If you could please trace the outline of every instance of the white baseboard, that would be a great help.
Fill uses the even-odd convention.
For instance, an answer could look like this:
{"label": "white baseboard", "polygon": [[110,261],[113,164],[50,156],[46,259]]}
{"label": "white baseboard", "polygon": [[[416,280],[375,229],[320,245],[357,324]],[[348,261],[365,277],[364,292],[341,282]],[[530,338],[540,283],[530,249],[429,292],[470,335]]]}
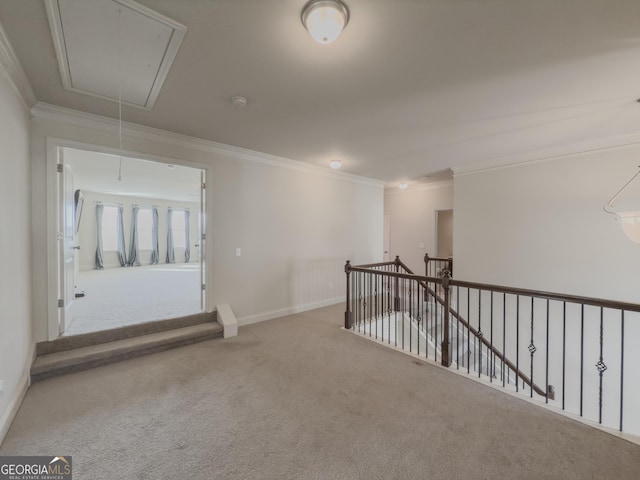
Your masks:
{"label": "white baseboard", "polygon": [[35,358],[35,343],[31,348],[30,354],[28,356],[28,361],[23,371],[18,387],[13,394],[9,402],[8,407],[0,419],[0,446],[1,446],[8,432],[25,396],[30,385],[30,372],[31,366]]}
{"label": "white baseboard", "polygon": [[238,319],[238,326],[245,326],[293,314],[337,304],[345,302],[345,296],[340,297],[336,297],[308,304],[300,305],[258,314],[242,317]]}

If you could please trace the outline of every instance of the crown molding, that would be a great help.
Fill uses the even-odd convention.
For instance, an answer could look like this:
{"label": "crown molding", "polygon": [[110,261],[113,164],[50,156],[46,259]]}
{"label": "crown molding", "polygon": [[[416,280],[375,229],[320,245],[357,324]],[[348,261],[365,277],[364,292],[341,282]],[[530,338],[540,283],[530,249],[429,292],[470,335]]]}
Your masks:
{"label": "crown molding", "polygon": [[31,108],[36,102],[36,98],[27,76],[15,52],[1,23],[0,24],[0,72],[5,74],[27,108]]}
{"label": "crown molding", "polygon": [[499,157],[493,160],[473,165],[454,167],[452,169],[454,177],[469,175],[547,162],[603,151],[636,147],[640,146],[640,133],[591,140],[564,146],[538,150],[517,155],[505,157]]}
{"label": "crown molding", "polygon": [[[188,136],[137,124],[122,121],[122,134],[131,138],[176,146],[208,153],[230,157],[236,159],[295,171],[382,189],[384,188],[384,182],[378,180],[342,172],[330,171],[325,168],[286,158],[239,147]],[[119,120],[48,104],[39,101],[31,110],[32,116],[37,119],[59,122],[82,127],[87,127],[110,132],[117,136],[120,125]]]}

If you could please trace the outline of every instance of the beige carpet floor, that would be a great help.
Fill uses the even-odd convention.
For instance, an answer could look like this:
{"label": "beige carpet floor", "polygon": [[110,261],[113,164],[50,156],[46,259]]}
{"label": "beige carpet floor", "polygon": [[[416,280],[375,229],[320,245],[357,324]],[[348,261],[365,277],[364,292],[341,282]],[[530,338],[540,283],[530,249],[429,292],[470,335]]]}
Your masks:
{"label": "beige carpet floor", "polygon": [[640,447],[434,366],[423,363],[339,329],[342,319],[342,304],[242,328],[237,338],[211,341],[37,383],[31,387],[2,448],[0,454],[72,455],[76,479],[353,479],[640,479]]}
{"label": "beige carpet floor", "polygon": [[200,268],[198,264],[177,264],[145,266],[84,271],[80,272],[76,279],[77,289],[86,292],[85,296],[75,300],[70,310],[72,319],[64,334],[66,336],[88,333],[158,320],[200,313]]}

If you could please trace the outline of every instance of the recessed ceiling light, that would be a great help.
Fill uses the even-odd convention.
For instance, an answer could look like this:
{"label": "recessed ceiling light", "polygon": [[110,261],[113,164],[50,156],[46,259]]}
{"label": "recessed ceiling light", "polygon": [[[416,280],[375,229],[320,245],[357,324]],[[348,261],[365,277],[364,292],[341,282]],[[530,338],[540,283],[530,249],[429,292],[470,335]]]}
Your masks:
{"label": "recessed ceiling light", "polygon": [[233,96],[232,98],[231,96],[231,101],[232,105],[239,109],[241,109],[245,108],[247,104],[247,100],[245,97],[241,96]]}
{"label": "recessed ceiling light", "polygon": [[175,165],[171,164],[169,164],[166,166],[170,169],[175,169]]}
{"label": "recessed ceiling light", "polygon": [[329,163],[331,164],[329,164],[332,169],[340,169],[342,165],[340,160],[334,160]]}
{"label": "recessed ceiling light", "polygon": [[406,183],[402,183],[398,185],[398,188],[402,190],[404,190],[408,188],[408,184]]}

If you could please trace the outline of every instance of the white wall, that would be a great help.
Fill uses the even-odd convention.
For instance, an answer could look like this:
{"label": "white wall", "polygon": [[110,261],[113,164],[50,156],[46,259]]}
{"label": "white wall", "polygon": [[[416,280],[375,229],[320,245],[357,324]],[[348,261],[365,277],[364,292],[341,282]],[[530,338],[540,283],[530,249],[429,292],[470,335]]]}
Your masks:
{"label": "white wall", "polygon": [[31,237],[30,233],[31,217],[29,143],[29,112],[8,78],[5,68],[0,61],[0,250],[2,254],[0,265],[0,379],[4,386],[4,391],[0,391],[0,444],[27,387],[28,374],[33,354],[33,347],[31,323]]}
{"label": "white wall", "polygon": [[[90,270],[95,269],[95,255],[97,243],[95,206],[97,201],[107,204],[121,203],[123,207],[123,223],[126,251],[128,256],[130,242],[131,220],[131,205],[136,204],[142,207],[158,206],[159,216],[158,222],[160,263],[165,263],[167,239],[167,208],[171,206],[174,210],[188,208],[190,212],[190,242],[191,248],[190,263],[198,263],[198,247],[194,246],[200,243],[198,236],[199,229],[198,220],[199,204],[195,203],[170,200],[145,198],[117,195],[113,195],[82,190],[85,200],[78,235],[78,244],[81,248],[79,256],[80,270]],[[103,256],[104,268],[121,268],[116,252],[104,251]],[[151,254],[150,250],[140,250],[141,265],[147,265]],[[175,248],[176,263],[184,263],[184,248]],[[82,185],[76,186],[82,189]]]}
{"label": "white wall", "polygon": [[[637,170],[640,147],[636,146],[590,153],[549,161],[456,176],[454,200],[454,250],[456,278],[467,280],[635,302],[640,302],[640,268],[640,247],[628,240],[613,217],[603,212],[602,207]],[[640,180],[622,196],[618,203],[621,208],[640,210]]]}
{"label": "white wall", "polygon": [[[431,257],[436,257],[436,211],[449,209],[453,208],[453,182],[445,182],[436,184],[411,186],[405,190],[385,190],[384,212],[390,216],[390,248],[389,257],[392,261],[396,255],[400,255],[401,260],[417,274],[423,275],[425,271],[424,260],[425,253],[429,253]],[[420,244],[424,244],[424,248],[420,248]]]}
{"label": "white wall", "polygon": [[[640,147],[636,146],[589,153],[547,161],[455,176],[454,252],[456,279],[640,303],[640,247],[629,240],[614,217],[604,212],[602,207],[637,170]],[[574,413],[579,413],[581,367],[584,367],[584,416],[598,420],[598,372],[595,367],[600,355],[600,309],[587,307],[583,326],[579,307],[568,303],[565,327],[561,302],[552,302],[547,338],[545,303],[538,303],[535,327],[537,383],[544,385],[545,338],[549,339],[550,364],[549,383],[555,386],[559,399],[562,392],[562,362],[563,340],[566,330],[566,409]],[[603,384],[603,424],[616,429],[619,415],[621,321],[620,312],[604,309],[603,358],[608,367]],[[640,387],[631,372],[640,359],[640,352],[633,346],[640,333],[640,315],[627,313],[625,328],[625,431],[640,435]],[[520,361],[526,372],[529,367],[529,300],[523,300],[521,306]],[[640,210],[640,183],[633,184],[614,205],[624,210]],[[515,362],[515,315],[508,316],[506,355]],[[497,321],[495,334],[501,350],[501,325]],[[585,357],[581,364],[581,341]],[[500,312],[498,295],[496,311]]]}
{"label": "white wall", "polygon": [[[357,263],[382,260],[383,192],[381,184],[250,152],[219,147],[211,143],[147,129],[125,126],[123,142],[127,152],[153,160],[165,159],[168,163],[204,168],[207,180],[207,255],[206,266],[209,309],[218,304],[230,304],[241,324],[274,317],[295,311],[338,301],[344,296],[344,263],[348,258]],[[47,161],[55,162],[54,158],[47,159],[47,136],[115,149],[118,145],[117,125],[98,118],[69,112],[62,117],[43,106],[43,113],[34,112],[32,143],[35,241],[34,260],[43,265],[47,263],[47,210],[53,208],[47,205]],[[37,271],[34,277],[34,313],[37,338],[43,341],[47,336],[47,281],[45,272]],[[236,257],[234,250],[242,248],[242,257]]]}

